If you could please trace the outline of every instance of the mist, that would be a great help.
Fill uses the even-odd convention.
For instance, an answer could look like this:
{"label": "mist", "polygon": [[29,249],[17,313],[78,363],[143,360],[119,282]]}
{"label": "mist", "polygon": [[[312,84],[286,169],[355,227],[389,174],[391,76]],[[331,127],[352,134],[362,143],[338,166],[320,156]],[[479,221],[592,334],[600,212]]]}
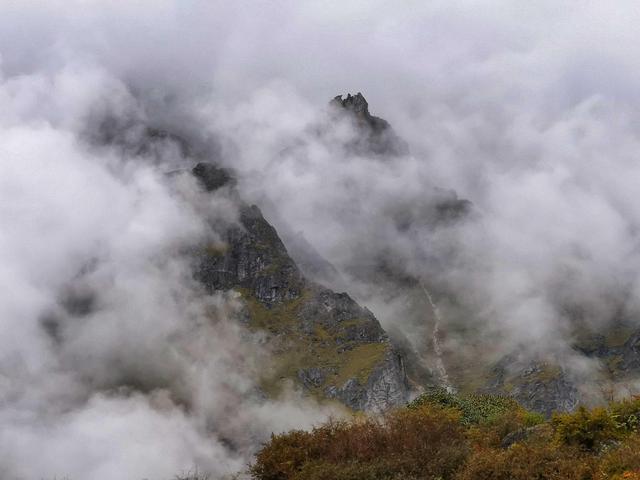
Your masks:
{"label": "mist", "polygon": [[[3,451],[0,469],[3,478],[166,478],[198,470],[220,476],[244,470],[252,452],[273,432],[313,424],[332,412],[291,391],[290,400],[268,401],[258,390],[260,375],[269,365],[268,347],[259,334],[249,332],[242,324],[237,294],[208,295],[194,279],[190,251],[205,242],[219,241],[225,225],[233,225],[237,217],[237,198],[228,191],[205,194],[190,174],[175,172],[175,166],[191,167],[195,159],[183,157],[176,141],[145,136],[146,114],[124,83],[94,67],[43,75],[39,73],[7,79],[2,86],[3,116],[0,150],[2,154],[2,275],[2,398],[0,443]],[[104,144],[105,130],[111,140]]]}
{"label": "mist", "polygon": [[[280,232],[300,233],[339,273],[332,286],[346,290],[372,309],[387,329],[398,328],[410,337],[414,328],[398,316],[399,294],[354,275],[357,268],[381,258],[391,259],[398,271],[429,284],[446,320],[471,326],[482,336],[499,339],[501,355],[525,343],[531,352],[559,354],[581,376],[599,369],[574,357],[571,347],[574,319],[599,329],[622,319],[637,325],[640,305],[639,208],[634,198],[640,179],[638,11],[634,3],[563,5],[548,1],[525,6],[502,1],[412,2],[390,5],[383,2],[255,2],[143,1],[55,1],[0,2],[0,323],[0,472],[3,478],[166,478],[196,468],[218,477],[243,470],[255,450],[271,432],[312,425],[334,413],[293,391],[287,399],[272,402],[261,397],[256,386],[269,357],[269,346],[237,320],[240,307],[233,293],[206,295],[192,277],[189,250],[205,241],[219,238],[237,218],[237,198],[225,191],[207,196],[188,174],[166,175],[204,158],[235,169],[243,197],[260,205]],[[408,145],[410,154],[371,156],[343,148],[358,133],[347,119],[332,119],[327,102],[336,95],[361,91],[373,114],[385,118]],[[436,202],[453,198],[470,200],[473,214],[444,225],[428,219]],[[190,153],[172,138],[149,141],[146,128],[167,130],[190,142]],[[465,348],[452,336],[450,348]]]}

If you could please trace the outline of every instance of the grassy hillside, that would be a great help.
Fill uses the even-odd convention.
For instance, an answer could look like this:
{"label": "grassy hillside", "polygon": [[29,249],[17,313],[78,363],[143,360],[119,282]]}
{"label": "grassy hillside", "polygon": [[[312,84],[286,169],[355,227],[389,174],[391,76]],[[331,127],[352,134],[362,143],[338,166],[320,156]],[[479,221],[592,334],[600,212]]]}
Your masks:
{"label": "grassy hillside", "polygon": [[310,431],[295,431],[273,436],[257,455],[250,473],[255,480],[401,480],[421,479],[491,480],[568,479],[640,479],[640,397],[592,409],[580,408],[574,413],[556,414],[549,420],[528,411],[511,399],[487,395],[471,395],[457,396],[437,389],[424,395],[406,407],[392,412],[383,417],[361,417],[348,421],[331,421]]}
{"label": "grassy hillside", "polygon": [[340,321],[309,321],[304,309],[320,303],[318,299],[319,292],[317,288],[307,288],[295,299],[286,301],[268,308],[246,289],[238,289],[247,307],[249,329],[265,331],[269,336],[269,342],[273,356],[273,366],[262,378],[261,386],[264,392],[275,398],[289,381],[301,386],[319,400],[325,400],[327,388],[342,386],[351,379],[363,386],[367,385],[374,370],[382,365],[391,348],[390,342],[376,339],[369,339],[359,333],[370,328],[371,319],[357,316],[359,307],[349,299],[350,306],[357,309],[353,312],[342,308]]}

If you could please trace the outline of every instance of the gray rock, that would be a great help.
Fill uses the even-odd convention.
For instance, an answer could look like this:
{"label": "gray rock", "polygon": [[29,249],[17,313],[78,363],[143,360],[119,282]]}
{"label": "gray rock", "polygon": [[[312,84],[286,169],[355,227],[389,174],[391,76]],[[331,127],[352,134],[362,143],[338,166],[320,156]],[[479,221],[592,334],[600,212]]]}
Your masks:
{"label": "gray rock", "polygon": [[305,282],[297,267],[286,251],[274,228],[266,221],[257,206],[242,206],[240,216],[241,227],[231,227],[227,233],[226,243],[229,247],[219,252],[205,252],[201,257],[195,276],[211,291],[243,288],[249,290],[260,300],[268,305],[298,297],[303,289]]}
{"label": "gray rock", "polygon": [[403,358],[394,350],[390,350],[388,353],[384,363],[374,370],[368,381],[368,394],[365,410],[383,411],[390,406],[397,406],[406,404],[408,400],[408,389],[407,380]]}
{"label": "gray rock", "polygon": [[[351,351],[365,345],[383,345],[381,350],[374,349],[373,358],[366,358],[358,377],[371,370],[363,384],[356,378],[349,379],[343,385],[324,387],[325,395],[341,401],[355,410],[372,410],[379,411],[404,404],[408,396],[408,388],[403,361],[400,354],[394,350],[386,334],[373,314],[359,305],[347,293],[337,293],[307,280],[289,255],[276,230],[266,221],[258,207],[240,204],[239,225],[229,226],[225,239],[225,246],[206,249],[199,255],[195,276],[211,291],[239,290],[245,300],[260,302],[266,310],[260,312],[262,324],[283,349],[292,344],[318,349],[324,354],[314,366],[314,355],[305,357],[305,365],[293,365],[296,369],[295,379],[306,389],[321,388],[330,383],[330,378],[343,369]],[[216,167],[199,164],[193,172],[204,182],[205,189],[210,191],[229,184],[228,173]],[[250,325],[252,319],[244,319],[243,323]],[[272,320],[269,311],[275,312]],[[381,358],[375,357],[378,350]]]}
{"label": "gray rock", "polygon": [[353,121],[360,134],[348,147],[359,154],[370,154],[394,156],[409,154],[408,144],[395,133],[387,121],[381,118],[371,115],[368,108],[368,103],[360,91],[356,95],[347,94],[347,97],[343,99],[341,94],[337,96],[329,103],[334,111],[347,114]]}
{"label": "gray rock", "polygon": [[578,390],[566,371],[558,365],[513,354],[504,357],[493,367],[491,379],[484,390],[485,393],[507,395],[513,398],[526,408],[550,417],[553,412],[568,412],[574,410],[579,402]]}
{"label": "gray rock", "polygon": [[338,343],[349,344],[353,342],[368,343],[380,342],[386,339],[386,334],[372,313],[359,305],[346,293],[336,293],[330,290],[321,288],[312,299],[304,304],[301,310],[300,315],[302,322],[302,329],[308,333],[312,333],[317,325],[321,325],[337,338]]}
{"label": "gray rock", "polygon": [[210,163],[201,162],[197,164],[192,171],[193,175],[198,179],[207,191],[213,191],[226,185],[235,185],[235,180],[232,176],[231,172],[227,169],[219,167]]}
{"label": "gray rock", "polygon": [[311,368],[298,370],[298,378],[302,383],[305,387],[309,388],[320,387],[325,381],[328,375],[335,373],[335,369],[329,368],[325,368],[313,367]]}
{"label": "gray rock", "polygon": [[390,349],[387,354],[384,361],[374,369],[364,385],[355,378],[350,378],[341,386],[331,386],[324,391],[329,398],[336,398],[346,405],[355,410],[382,412],[393,406],[405,405],[408,400],[408,390],[407,379],[402,358],[394,351]]}
{"label": "gray rock", "polygon": [[640,372],[640,330],[628,326],[630,333],[628,338],[622,345],[616,346],[612,346],[608,344],[606,336],[601,333],[594,333],[591,337],[588,345],[576,345],[576,349],[588,356],[601,359],[608,363],[612,376],[618,378]]}

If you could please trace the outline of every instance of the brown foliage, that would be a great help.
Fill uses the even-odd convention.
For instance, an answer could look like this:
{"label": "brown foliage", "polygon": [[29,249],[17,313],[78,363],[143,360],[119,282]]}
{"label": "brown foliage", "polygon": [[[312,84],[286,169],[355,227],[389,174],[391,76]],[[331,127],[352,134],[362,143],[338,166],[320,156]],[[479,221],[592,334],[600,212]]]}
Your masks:
{"label": "brown foliage", "polygon": [[619,434],[617,425],[609,411],[601,407],[596,408],[589,410],[584,407],[580,407],[573,413],[555,414],[552,419],[552,423],[556,431],[557,438],[562,442],[568,445],[578,446],[583,449],[593,451],[597,450],[606,444],[618,438]]}
{"label": "brown foliage", "polygon": [[593,479],[596,471],[595,460],[575,448],[559,448],[555,445],[548,442],[533,444],[522,442],[505,449],[484,449],[474,452],[456,478],[460,480],[519,480],[542,479],[554,480],[558,479]]}
{"label": "brown foliage", "polygon": [[[367,418],[345,422],[330,422],[308,432],[296,431],[274,436],[257,455],[251,473],[255,480],[419,480],[423,479],[458,480],[606,480],[640,480],[640,399],[636,398],[592,409],[580,408],[576,412],[554,415],[551,421],[544,422],[518,405],[506,410],[504,400],[478,396],[461,401],[449,394],[445,396],[438,394],[433,402],[428,399],[380,418]],[[454,406],[442,405],[443,398]]]}
{"label": "brown foliage", "polygon": [[632,434],[622,443],[616,447],[610,449],[603,457],[601,462],[600,471],[601,476],[598,478],[607,479],[640,479],[640,434]]}
{"label": "brown foliage", "polygon": [[255,464],[251,468],[252,477],[260,480],[353,479],[449,478],[464,460],[468,452],[464,431],[457,414],[443,409],[426,406],[420,409],[397,411],[380,420],[371,418],[352,422],[330,422],[308,433],[297,431],[275,436],[257,455]]}

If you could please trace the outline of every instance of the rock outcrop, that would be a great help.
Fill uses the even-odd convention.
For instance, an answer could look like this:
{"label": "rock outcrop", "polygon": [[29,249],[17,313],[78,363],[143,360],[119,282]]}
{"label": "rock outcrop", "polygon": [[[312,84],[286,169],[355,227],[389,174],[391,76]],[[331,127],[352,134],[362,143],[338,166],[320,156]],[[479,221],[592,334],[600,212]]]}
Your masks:
{"label": "rock outcrop", "polygon": [[640,371],[640,330],[633,324],[619,321],[612,324],[607,329],[600,332],[593,332],[583,327],[581,334],[574,345],[575,349],[587,356],[601,361],[612,378],[621,380]]}
{"label": "rock outcrop", "polygon": [[512,354],[504,357],[492,368],[491,377],[484,391],[492,394],[507,395],[515,399],[526,408],[543,414],[549,418],[554,411],[567,412],[574,410],[579,402],[579,394],[574,381],[566,371],[555,363],[547,361],[533,359],[523,356]]}
{"label": "rock outcrop", "polygon": [[336,96],[330,103],[330,107],[339,114],[346,114],[352,121],[359,134],[346,146],[358,154],[391,155],[389,156],[407,155],[409,151],[407,143],[396,134],[386,120],[370,114],[367,101],[359,91],[356,95],[348,94],[343,100],[342,95]]}
{"label": "rock outcrop", "polygon": [[234,186],[236,182],[231,173],[228,169],[222,168],[210,163],[199,163],[194,167],[192,172],[195,177],[198,178],[205,190],[210,192],[218,189],[224,186]]}
{"label": "rock outcrop", "polygon": [[[408,389],[403,360],[372,313],[359,305],[346,293],[336,293],[305,278],[289,255],[277,232],[266,220],[257,206],[240,203],[239,225],[229,226],[223,244],[205,246],[200,254],[195,275],[211,292],[233,290],[239,292],[246,307],[248,328],[265,331],[275,358],[273,373],[264,377],[262,388],[267,394],[276,395],[291,382],[318,398],[335,399],[354,410],[382,411],[405,403],[408,397]],[[206,191],[213,191],[224,186],[233,185],[230,173],[213,165],[199,164],[192,170]]]}
{"label": "rock outcrop", "polygon": [[355,410],[374,411],[384,411],[391,405],[401,405],[407,402],[407,388],[406,381],[398,382],[397,372],[404,372],[405,368],[402,356],[396,350],[388,349],[380,363],[374,367],[365,382],[361,382],[356,378],[351,378],[341,385],[332,385],[324,389],[324,394],[331,398],[335,398],[348,405]]}
{"label": "rock outcrop", "polygon": [[198,268],[196,276],[211,291],[220,290],[243,289],[267,305],[298,298],[301,294],[304,287],[304,280],[296,265],[289,256],[275,229],[266,221],[257,206],[240,205],[240,223],[243,228],[229,228],[224,246],[209,246]]}

